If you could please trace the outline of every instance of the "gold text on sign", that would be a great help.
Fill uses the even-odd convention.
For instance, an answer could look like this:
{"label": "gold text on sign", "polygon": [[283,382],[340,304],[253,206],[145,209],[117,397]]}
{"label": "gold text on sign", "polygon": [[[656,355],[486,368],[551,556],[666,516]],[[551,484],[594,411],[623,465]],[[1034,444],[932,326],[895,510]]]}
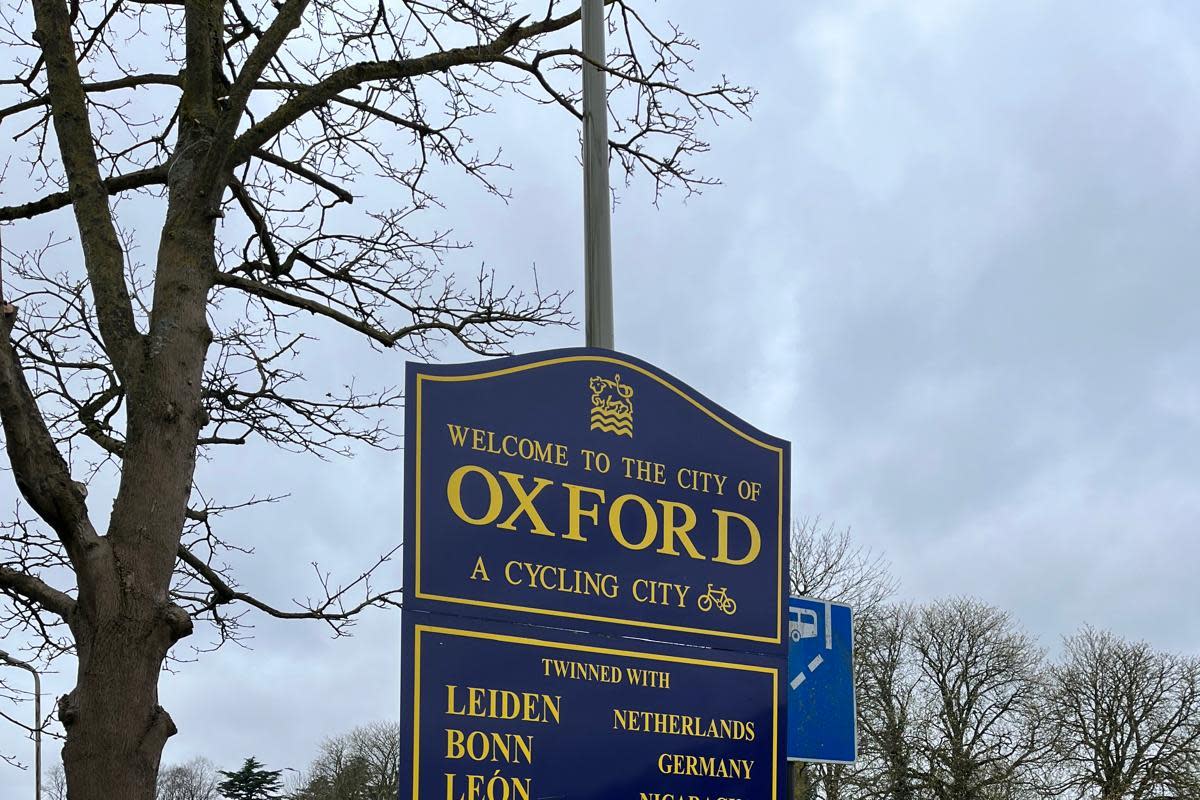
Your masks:
{"label": "gold text on sign", "polygon": [[492,431],[447,423],[452,444],[459,447],[466,447],[476,451],[565,467],[569,464],[567,446],[561,443],[545,442],[527,437],[510,434],[498,434]]}
{"label": "gold text on sign", "polygon": [[706,718],[698,716],[654,711],[614,708],[613,713],[613,730],[649,733],[657,735],[671,735],[735,740],[751,742],[755,740],[755,722],[730,719]]}
{"label": "gold text on sign", "polygon": [[704,777],[751,780],[751,771],[755,762],[749,759],[721,758],[709,756],[699,756],[688,754],[677,754],[665,753],[660,755],[657,762],[659,770],[664,774],[694,777]]}
{"label": "gold text on sign", "polygon": [[508,690],[482,687],[463,687],[447,684],[447,715],[506,720],[518,720],[523,722],[559,724],[561,718],[561,696],[530,692],[516,692]]}
{"label": "gold text on sign", "polygon": [[[714,509],[706,527],[700,527],[696,511],[686,503],[658,499],[654,502],[634,493],[622,493],[610,501],[606,490],[503,471],[493,472],[485,467],[467,464],[456,469],[448,478],[446,489],[448,503],[457,517],[470,525],[495,527],[507,531],[526,530],[532,534],[585,543],[595,528],[602,528],[619,546],[635,552],[653,548],[656,553],[740,566],[752,563],[761,553],[762,537],[756,524],[746,516],[730,510]],[[558,530],[552,529],[537,505],[547,492],[566,493],[566,520],[550,520]],[[733,544],[741,544],[735,556]]]}

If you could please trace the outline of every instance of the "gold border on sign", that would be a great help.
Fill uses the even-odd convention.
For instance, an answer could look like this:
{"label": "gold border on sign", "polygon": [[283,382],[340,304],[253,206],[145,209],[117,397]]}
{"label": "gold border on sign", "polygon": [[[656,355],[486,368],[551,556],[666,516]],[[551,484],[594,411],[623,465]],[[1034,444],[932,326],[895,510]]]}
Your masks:
{"label": "gold border on sign", "polygon": [[772,760],[771,800],[777,800],[779,716],[779,672],[775,668],[634,651],[588,645],[572,644],[515,636],[421,624],[415,624],[414,629],[414,686],[413,709],[412,798],[417,799],[419,795],[421,674],[421,634],[426,633],[441,634],[578,652],[586,652],[733,670],[770,675],[772,679]]}
{"label": "gold border on sign", "polygon": [[778,455],[778,524],[776,550],[777,607],[783,608],[783,542],[784,448],[766,443],[739,429],[680,388],[650,371],[630,362],[607,356],[580,355],[553,358],[487,372],[469,375],[433,375],[418,373],[416,377],[415,424],[414,517],[415,597],[435,601],[585,620],[595,621],[776,644],[782,643],[782,616],[776,613],[776,630],[774,636],[768,636],[722,631],[613,617],[426,593],[421,586],[421,483],[422,435],[422,381],[464,382],[491,378],[542,367],[574,362],[595,362],[612,364],[633,370],[661,384],[689,402],[708,416],[747,441]]}

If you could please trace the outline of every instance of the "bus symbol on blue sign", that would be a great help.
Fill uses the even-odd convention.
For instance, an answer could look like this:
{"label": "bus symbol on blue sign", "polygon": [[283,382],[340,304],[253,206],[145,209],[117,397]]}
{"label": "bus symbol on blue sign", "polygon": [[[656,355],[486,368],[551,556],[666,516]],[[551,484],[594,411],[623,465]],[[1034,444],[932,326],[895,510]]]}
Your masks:
{"label": "bus symbol on blue sign", "polygon": [[851,607],[845,605],[816,599],[791,597],[788,609],[788,705],[787,752],[789,760],[838,763],[854,762],[856,756],[856,721],[853,670],[853,624]]}

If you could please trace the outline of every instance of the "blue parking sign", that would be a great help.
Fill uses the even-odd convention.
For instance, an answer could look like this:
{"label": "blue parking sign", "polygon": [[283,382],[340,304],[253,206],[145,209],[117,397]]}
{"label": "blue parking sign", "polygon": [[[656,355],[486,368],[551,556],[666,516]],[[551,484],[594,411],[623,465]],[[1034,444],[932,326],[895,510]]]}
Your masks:
{"label": "blue parking sign", "polygon": [[790,597],[788,609],[788,669],[787,756],[789,760],[838,763],[849,763],[856,759],[856,719],[853,662],[853,610],[846,605],[817,599]]}

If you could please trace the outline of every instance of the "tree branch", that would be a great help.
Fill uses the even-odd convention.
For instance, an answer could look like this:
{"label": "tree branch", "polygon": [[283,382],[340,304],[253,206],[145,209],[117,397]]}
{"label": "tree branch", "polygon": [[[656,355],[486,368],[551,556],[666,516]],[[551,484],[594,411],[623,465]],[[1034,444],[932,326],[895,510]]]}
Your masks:
{"label": "tree branch", "polygon": [[301,164],[292,161],[263,149],[259,149],[253,154],[262,161],[279,167],[322,188],[336,196],[341,201],[347,203],[353,203],[355,197],[349,191],[341,187],[314,171],[308,169]]}
{"label": "tree branch", "polygon": [[55,530],[74,563],[80,564],[82,546],[98,539],[89,519],[81,485],[73,481],[67,464],[58,450],[26,381],[11,339],[11,332],[16,319],[16,308],[5,303],[0,309],[0,418],[5,434],[5,444],[18,488],[34,510]]}
{"label": "tree branch", "polygon": [[287,38],[299,25],[310,0],[287,0],[281,5],[277,4],[278,13],[252,50],[230,90],[227,105],[214,135],[211,147],[202,167],[203,185],[215,179],[227,162],[227,149],[234,138],[250,97],[259,79],[277,54]]}
{"label": "tree branch", "polygon": [[249,193],[239,180],[233,178],[230,183],[230,189],[248,219],[251,223],[259,240],[261,246],[268,259],[272,274],[279,274],[283,269],[274,243],[271,230],[266,219],[262,213],[255,205]]}
{"label": "tree branch", "polygon": [[63,0],[33,0],[36,27],[34,35],[45,59],[48,90],[54,127],[80,235],[85,264],[95,301],[101,333],[117,373],[125,378],[130,372],[130,360],[135,357],[132,345],[140,339],[135,325],[132,305],[124,275],[124,252],[116,232],[108,202],[108,192],[100,175],[85,95],[71,33],[70,16]]}
{"label": "tree branch", "polygon": [[274,286],[223,272],[217,275],[215,283],[237,289],[264,299],[278,302],[291,307],[327,317],[372,339],[389,348],[394,346],[398,337],[378,328],[314,300],[289,293]]}
{"label": "tree branch", "polygon": [[[181,81],[178,75],[148,73],[143,75],[129,75],[115,79],[83,84],[82,88],[85,93],[99,93],[130,88],[159,85],[180,86]],[[0,121],[9,116],[51,104],[49,95],[42,95],[23,101],[19,102],[0,110]]]}
{"label": "tree branch", "polygon": [[[168,169],[163,165],[111,177],[102,181],[102,187],[107,195],[115,195],[123,192],[155,185],[166,185]],[[4,222],[30,218],[72,205],[72,194],[69,190],[50,194],[31,202],[14,206],[0,207],[0,222]]]}
{"label": "tree branch", "polygon": [[448,49],[411,59],[367,62],[362,62],[342,68],[283,103],[259,123],[250,127],[234,141],[226,166],[231,167],[244,162],[251,154],[306,114],[333,100],[340,93],[368,82],[408,78],[424,74],[448,71],[454,67],[495,62],[509,50],[521,42],[548,33],[563,29],[579,21],[581,12],[577,10],[570,14],[521,26],[527,16],[517,20],[487,44]]}
{"label": "tree branch", "polygon": [[486,307],[463,311],[451,321],[444,319],[422,319],[394,330],[386,330],[315,300],[288,292],[276,286],[225,272],[216,275],[215,284],[237,289],[255,296],[328,318],[366,336],[388,348],[394,347],[404,338],[438,332],[447,333],[457,337],[464,346],[485,355],[491,353],[463,335],[469,328],[530,321],[529,315],[502,308]]}
{"label": "tree branch", "polygon": [[178,549],[178,557],[211,587],[213,596],[208,604],[210,608],[235,602],[245,603],[273,617],[281,619],[310,619],[330,622],[339,631],[338,623],[345,623],[367,607],[383,605],[401,605],[393,597],[402,591],[398,589],[372,594],[368,590],[366,598],[350,607],[343,606],[341,600],[348,591],[359,584],[368,584],[368,577],[380,566],[390,560],[399,546],[380,557],[374,566],[348,585],[327,593],[326,599],[296,611],[287,611],[271,605],[247,593],[236,590],[226,582],[216,570],[181,544]]}
{"label": "tree branch", "polygon": [[45,609],[61,617],[65,622],[75,608],[75,600],[65,593],[52,587],[33,575],[0,565],[0,590],[8,590],[36,603]]}

